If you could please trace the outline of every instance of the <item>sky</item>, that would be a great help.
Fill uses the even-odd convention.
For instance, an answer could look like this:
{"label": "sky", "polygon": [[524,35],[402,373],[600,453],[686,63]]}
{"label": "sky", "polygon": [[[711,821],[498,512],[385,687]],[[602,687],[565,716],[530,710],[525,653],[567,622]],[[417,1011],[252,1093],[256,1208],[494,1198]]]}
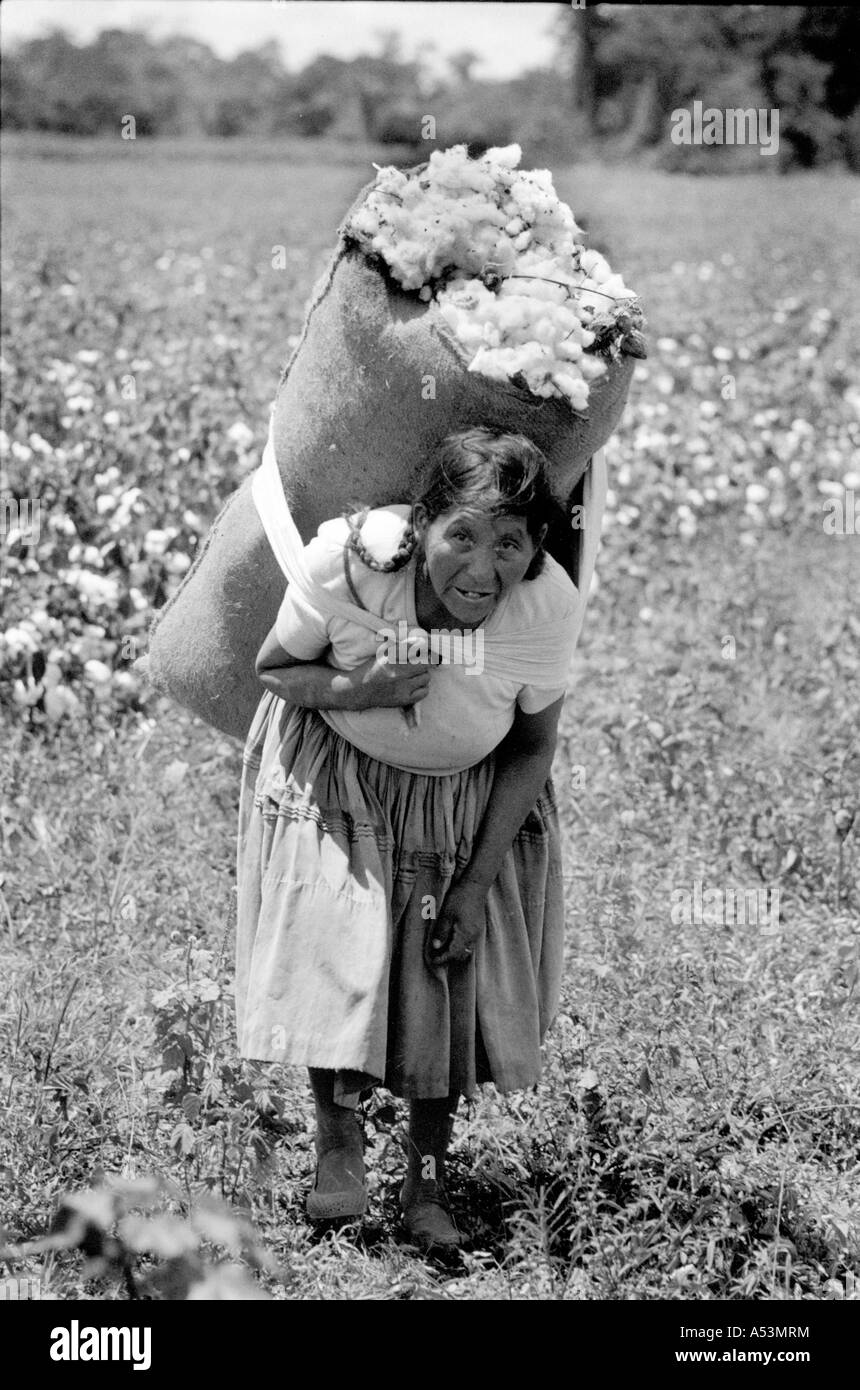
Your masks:
{"label": "sky", "polygon": [[4,46],[60,27],[75,41],[88,42],[102,27],[140,29],[157,38],[180,31],[205,41],[224,58],[273,38],[279,39],[288,68],[301,68],[322,51],[343,58],[379,50],[379,30],[394,30],[402,36],[404,58],[420,55],[440,63],[447,56],[469,48],[480,56],[473,75],[488,78],[506,78],[550,62],[555,45],[550,32],[559,8],[557,4],[474,2],[399,0],[244,0],[4,0],[0,12],[0,34]]}

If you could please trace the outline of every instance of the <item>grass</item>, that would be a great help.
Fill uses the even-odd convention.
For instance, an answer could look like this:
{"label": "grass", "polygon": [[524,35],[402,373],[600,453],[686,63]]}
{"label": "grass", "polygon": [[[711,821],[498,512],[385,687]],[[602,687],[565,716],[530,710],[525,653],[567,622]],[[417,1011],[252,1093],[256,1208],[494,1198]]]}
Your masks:
{"label": "grass", "polygon": [[[545,1078],[535,1092],[502,1099],[489,1090],[461,1112],[452,1162],[452,1199],[470,1240],[460,1263],[439,1267],[403,1245],[395,1215],[402,1107],[380,1093],[367,1110],[372,1205],[364,1229],[313,1231],[301,1207],[312,1165],[307,1095],[300,1075],[242,1067],[235,1056],[230,976],[240,749],[146,692],[96,697],[81,672],[90,654],[121,664],[113,618],[91,612],[60,576],[69,558],[61,532],[47,531],[35,568],[13,567],[3,595],[10,624],[45,604],[57,624],[50,639],[82,704],[77,715],[49,723],[6,701],[0,797],[0,1105],[0,1216],[8,1273],[40,1275],[44,1298],[182,1297],[205,1276],[288,1299],[821,1299],[841,1296],[860,1265],[857,820],[857,536],[822,530],[821,499],[847,472],[860,435],[848,364],[858,328],[848,257],[852,180],[838,174],[686,180],[650,172],[582,166],[557,172],[557,186],[644,299],[651,346],[610,458],[615,493],[556,757],[567,870],[568,967],[561,1015],[547,1042]],[[142,549],[147,529],[177,523],[176,547],[195,544],[185,507],[207,520],[250,463],[226,431],[239,418],[261,442],[281,363],[337,221],[366,175],[360,168],[252,161],[136,159],[9,159],[4,170],[6,318],[4,429],[23,449],[36,431],[52,453],[4,460],[15,492],[34,474],[50,515],[69,513],[125,593],[136,586],[152,608],[178,579]],[[699,882],[716,888],[779,888],[779,926],[673,921],[673,896]],[[149,509],[115,544],[95,498],[137,481]],[[120,1181],[138,1186],[89,1207],[64,1197]],[[123,404],[116,381],[137,360],[137,398]],[[271,245],[289,245],[289,271],[271,270]],[[68,405],[82,390],[94,399],[88,412]],[[60,1209],[62,1232],[38,1245]],[[125,603],[122,631],[141,632]],[[94,482],[113,465],[119,481]]]}

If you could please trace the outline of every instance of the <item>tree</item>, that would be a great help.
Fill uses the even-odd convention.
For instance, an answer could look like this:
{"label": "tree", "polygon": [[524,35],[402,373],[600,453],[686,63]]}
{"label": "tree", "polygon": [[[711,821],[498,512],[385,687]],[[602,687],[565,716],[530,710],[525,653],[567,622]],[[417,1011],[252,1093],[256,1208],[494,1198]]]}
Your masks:
{"label": "tree", "polygon": [[860,31],[860,19],[854,7],[676,6],[594,6],[580,10],[566,6],[559,20],[560,64],[571,75],[571,107],[585,114],[592,130],[620,134],[623,148],[631,150],[663,140],[672,111],[700,99],[704,106],[779,107],[781,134],[804,163],[815,163],[850,143],[847,120],[860,101],[856,76]]}
{"label": "tree", "polygon": [[479,60],[479,55],[471,49],[463,49],[448,58],[448,64],[455,81],[461,85],[467,85],[471,80],[472,69]]}

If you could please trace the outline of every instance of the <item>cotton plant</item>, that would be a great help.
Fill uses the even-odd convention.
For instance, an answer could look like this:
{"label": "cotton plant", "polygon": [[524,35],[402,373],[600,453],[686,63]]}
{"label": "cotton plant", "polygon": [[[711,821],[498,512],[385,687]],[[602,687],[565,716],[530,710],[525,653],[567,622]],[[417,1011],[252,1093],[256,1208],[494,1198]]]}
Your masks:
{"label": "cotton plant", "polygon": [[407,173],[392,166],[378,169],[375,184],[347,226],[347,233],[367,256],[381,260],[397,283],[426,302],[435,301],[445,322],[470,356],[469,370],[499,381],[522,383],[536,396],[565,398],[577,413],[587,410],[591,385],[607,373],[608,361],[622,350],[643,357],[638,299],[600,253],[585,247],[571,209],[557,197],[549,170],[520,170],[521,150],[517,144],[488,150],[481,159],[470,159],[465,144],[432,153],[426,167]]}

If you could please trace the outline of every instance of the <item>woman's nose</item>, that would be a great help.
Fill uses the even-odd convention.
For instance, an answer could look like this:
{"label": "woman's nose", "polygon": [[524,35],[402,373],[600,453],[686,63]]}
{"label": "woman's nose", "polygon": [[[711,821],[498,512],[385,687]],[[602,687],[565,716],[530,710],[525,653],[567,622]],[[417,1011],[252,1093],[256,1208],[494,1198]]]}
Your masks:
{"label": "woman's nose", "polygon": [[474,552],[469,558],[468,573],[468,580],[471,588],[477,589],[497,587],[497,580],[494,551],[490,548]]}

